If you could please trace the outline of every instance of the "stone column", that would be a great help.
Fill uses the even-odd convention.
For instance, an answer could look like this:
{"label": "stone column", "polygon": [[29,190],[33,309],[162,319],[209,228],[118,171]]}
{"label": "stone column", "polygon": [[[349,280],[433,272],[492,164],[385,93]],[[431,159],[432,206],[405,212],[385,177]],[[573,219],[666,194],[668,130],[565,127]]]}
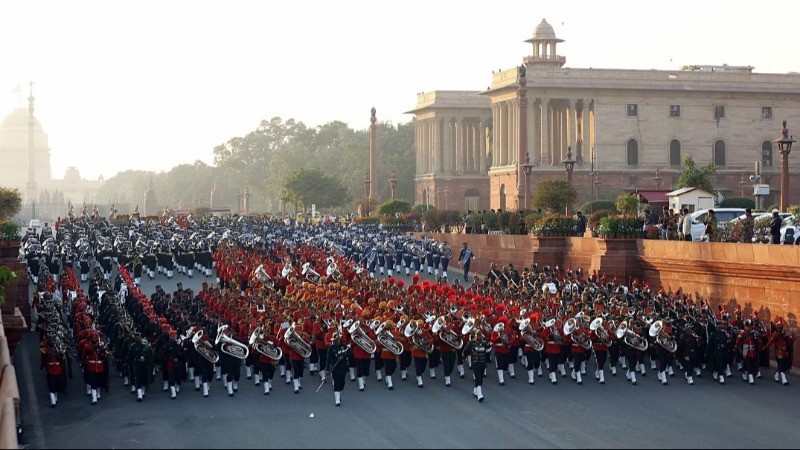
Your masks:
{"label": "stone column", "polygon": [[442,140],[442,144],[443,148],[442,154],[441,173],[451,173],[450,146],[451,142],[450,129],[450,118],[446,117],[441,119],[440,127],[441,127]]}
{"label": "stone column", "polygon": [[434,117],[429,120],[430,149],[430,172],[435,174],[438,161],[439,137],[437,133],[436,120]]}
{"label": "stone column", "polygon": [[576,158],[578,162],[583,162],[586,158],[587,153],[588,155],[588,141],[587,137],[588,121],[588,100],[584,99],[581,101],[580,116],[580,128],[579,137],[581,141],[581,145],[578,153]]}
{"label": "stone column", "polygon": [[540,99],[532,101],[531,107],[532,106],[531,110],[532,114],[529,114],[529,124],[531,132],[531,141],[529,147],[529,151],[531,164],[537,165],[541,165],[541,148],[542,150],[541,141],[541,121],[542,119]]}
{"label": "stone column", "polygon": [[540,99],[540,120],[539,124],[540,130],[540,152],[541,158],[540,160],[542,165],[547,165],[551,164],[550,137],[550,118],[549,105],[550,99],[544,97]]}
{"label": "stone column", "polygon": [[[378,182],[377,178],[378,174],[377,151],[377,127],[376,110],[374,107],[371,109],[369,145],[370,143],[369,156],[370,193],[370,197],[378,198]],[[249,204],[246,209],[249,213]]]}
{"label": "stone column", "polygon": [[527,98],[526,96],[527,90],[526,86],[527,82],[526,77],[520,74],[518,81],[519,85],[518,92],[518,146],[516,159],[517,161],[517,181],[518,209],[523,209],[527,207],[525,201],[527,198],[527,193],[525,187],[525,175],[523,166],[527,150],[528,135],[527,130]]}
{"label": "stone column", "polygon": [[478,124],[478,146],[479,168],[479,172],[481,175],[485,175],[487,170],[486,165],[487,158],[486,143],[486,126],[485,121],[481,119]]}
{"label": "stone column", "polygon": [[422,157],[421,154],[422,150],[421,146],[420,133],[419,120],[416,118],[413,119],[414,127],[414,136],[416,160],[416,174],[418,175],[422,173],[421,166],[421,161]]}
{"label": "stone column", "polygon": [[463,135],[462,131],[463,127],[463,119],[456,119],[454,128],[455,130],[456,145],[455,152],[455,173],[459,174],[463,173],[463,159],[462,155],[463,151]]}
{"label": "stone column", "polygon": [[467,173],[469,169],[468,168],[467,163],[469,151],[468,126],[468,119],[464,118],[462,120],[462,126],[460,131],[462,142],[462,146],[461,153],[460,157],[462,166],[462,173]]}
{"label": "stone column", "polygon": [[465,131],[465,173],[469,173],[473,172],[474,168],[474,154],[473,123],[471,119],[466,120]]}
{"label": "stone column", "polygon": [[509,123],[509,142],[508,149],[509,153],[508,164],[513,165],[517,164],[518,134],[518,127],[519,123],[518,112],[518,103],[515,99],[509,102],[509,114],[510,118]]}
{"label": "stone column", "polygon": [[449,174],[456,174],[456,167],[457,155],[456,157],[457,139],[456,120],[454,117],[450,117],[449,120],[450,141],[449,156],[449,168],[450,166]]}
{"label": "stone column", "polygon": [[501,104],[501,113],[500,144],[501,160],[500,165],[505,166],[509,164],[508,139],[508,105],[506,101]]}

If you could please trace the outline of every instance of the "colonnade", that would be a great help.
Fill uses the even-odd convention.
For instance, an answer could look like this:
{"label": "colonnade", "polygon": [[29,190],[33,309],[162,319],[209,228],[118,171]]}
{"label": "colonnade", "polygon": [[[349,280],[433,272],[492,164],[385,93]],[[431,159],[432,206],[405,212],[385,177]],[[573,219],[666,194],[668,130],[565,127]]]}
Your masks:
{"label": "colonnade", "polygon": [[[531,164],[537,166],[560,165],[567,156],[567,147],[572,147],[572,157],[579,162],[590,159],[591,144],[594,140],[594,122],[592,102],[586,99],[569,99],[540,97],[538,98],[526,98],[528,111],[527,118],[528,141],[527,146]],[[492,104],[492,114],[494,127],[492,147],[497,150],[492,156],[492,167],[515,166],[520,158],[519,125],[519,99],[511,99]]]}
{"label": "colonnade", "polygon": [[416,174],[457,175],[455,174],[486,174],[488,168],[485,132],[487,119],[482,117],[442,116],[414,120],[415,128]]}

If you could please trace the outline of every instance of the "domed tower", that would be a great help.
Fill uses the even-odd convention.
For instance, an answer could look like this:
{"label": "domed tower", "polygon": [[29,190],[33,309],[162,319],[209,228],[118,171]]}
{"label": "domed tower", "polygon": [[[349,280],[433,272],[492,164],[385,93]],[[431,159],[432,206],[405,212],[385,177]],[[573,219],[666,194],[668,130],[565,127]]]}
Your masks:
{"label": "domed tower", "polygon": [[148,186],[145,192],[144,205],[144,214],[147,218],[147,216],[153,216],[157,215],[157,209],[156,196],[152,178],[151,176],[148,182]]}
{"label": "domed tower", "polygon": [[551,24],[550,26],[544,18],[541,23],[537,25],[533,33],[533,37],[525,41],[532,44],[533,48],[533,55],[524,57],[523,61],[526,67],[535,68],[559,68],[564,66],[566,62],[566,58],[562,56],[558,56],[556,52],[556,47],[558,43],[564,42],[564,40],[557,38]]}

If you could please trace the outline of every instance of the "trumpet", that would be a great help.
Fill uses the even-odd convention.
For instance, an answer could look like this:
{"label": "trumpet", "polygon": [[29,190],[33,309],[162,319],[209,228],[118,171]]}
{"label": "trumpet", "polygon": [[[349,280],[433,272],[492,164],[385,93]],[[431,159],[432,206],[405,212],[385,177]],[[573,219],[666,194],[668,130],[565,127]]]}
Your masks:
{"label": "trumpet", "polygon": [[320,274],[315,271],[311,266],[309,262],[305,262],[302,267],[302,274],[306,279],[308,281],[314,284],[319,284],[321,278]]}

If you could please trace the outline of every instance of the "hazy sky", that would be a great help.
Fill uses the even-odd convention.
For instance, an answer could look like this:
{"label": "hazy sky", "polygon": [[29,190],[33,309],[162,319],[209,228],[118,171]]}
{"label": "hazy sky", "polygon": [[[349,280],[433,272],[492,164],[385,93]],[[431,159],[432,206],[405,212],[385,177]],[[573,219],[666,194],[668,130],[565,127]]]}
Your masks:
{"label": "hazy sky", "polygon": [[492,70],[517,66],[532,49],[525,41],[544,17],[562,40],[558,53],[567,57],[567,66],[639,69],[673,69],[692,64],[753,65],[756,72],[800,71],[800,1],[785,1],[531,1],[406,0],[402,1],[152,1],[116,2],[2,0],[0,4],[0,119],[19,106],[13,87],[23,82],[23,107],[28,93],[27,81],[35,81],[36,113],[49,137],[54,177],[62,177],[66,166],[77,166],[85,178],[109,177],[124,169],[163,170],[198,159],[212,164],[214,146],[255,129],[262,119],[291,117],[313,126],[340,119],[356,129],[368,128],[370,107],[376,106],[379,119],[396,123],[411,120],[404,112],[416,105],[416,92],[443,89],[483,90],[490,84]]}

